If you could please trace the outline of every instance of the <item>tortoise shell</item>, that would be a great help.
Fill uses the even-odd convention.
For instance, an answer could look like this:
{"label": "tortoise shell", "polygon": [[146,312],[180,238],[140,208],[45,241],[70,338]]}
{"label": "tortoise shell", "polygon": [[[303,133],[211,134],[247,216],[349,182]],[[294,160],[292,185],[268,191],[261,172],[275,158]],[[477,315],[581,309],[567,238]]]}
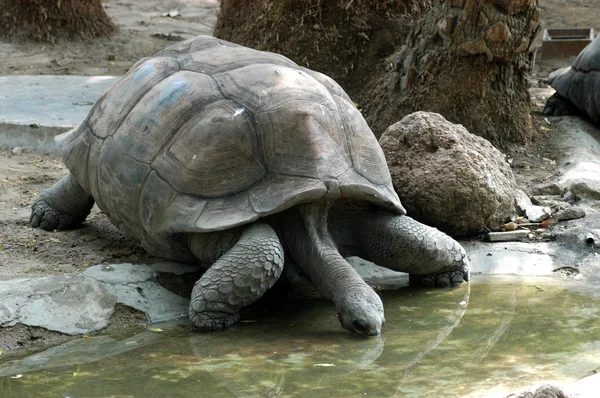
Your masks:
{"label": "tortoise shell", "polygon": [[560,69],[551,73],[548,79],[549,82],[559,95],[570,100],[576,107],[587,114],[596,124],[600,124],[600,36],[582,50],[570,67]]}
{"label": "tortoise shell", "polygon": [[152,57],[141,60],[119,81],[100,98],[81,125],[57,138],[66,165],[109,218],[128,234],[140,240],[151,253],[164,252],[165,238],[174,234],[217,231],[245,224],[302,203],[323,199],[350,198],[369,201],[401,213],[404,211],[394,190],[382,150],[360,113],[340,86],[327,76],[299,66],[281,55],[254,50],[211,37],[201,36],[175,44]]}

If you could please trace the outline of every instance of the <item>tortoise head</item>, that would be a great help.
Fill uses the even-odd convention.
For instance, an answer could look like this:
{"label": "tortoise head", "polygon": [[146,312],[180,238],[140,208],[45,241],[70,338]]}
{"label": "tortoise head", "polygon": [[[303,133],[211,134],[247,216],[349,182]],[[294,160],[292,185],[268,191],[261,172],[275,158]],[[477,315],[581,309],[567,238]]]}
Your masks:
{"label": "tortoise head", "polygon": [[359,289],[350,291],[337,305],[338,318],[343,328],[349,331],[359,334],[369,336],[375,336],[379,335],[385,322],[383,305],[380,298],[370,287],[365,285]]}

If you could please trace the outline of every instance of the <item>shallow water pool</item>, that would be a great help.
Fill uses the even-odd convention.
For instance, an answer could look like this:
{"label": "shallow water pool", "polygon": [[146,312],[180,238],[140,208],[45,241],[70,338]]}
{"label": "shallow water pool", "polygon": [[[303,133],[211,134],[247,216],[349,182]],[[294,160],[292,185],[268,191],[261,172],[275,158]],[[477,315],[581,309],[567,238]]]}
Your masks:
{"label": "shallow water pool", "polygon": [[153,325],[161,329],[127,336],[91,336],[20,358],[13,357],[0,363],[0,397],[314,397],[473,396],[500,395],[544,381],[569,382],[583,377],[600,367],[600,292],[593,286],[568,280],[506,277],[487,278],[475,276],[473,282],[451,290],[403,288],[397,291],[382,293],[386,314],[384,334],[376,338],[357,337],[341,329],[331,306],[322,301],[279,300],[275,303],[262,304],[243,314],[243,322],[238,326],[220,333],[202,334],[192,332],[187,325]]}

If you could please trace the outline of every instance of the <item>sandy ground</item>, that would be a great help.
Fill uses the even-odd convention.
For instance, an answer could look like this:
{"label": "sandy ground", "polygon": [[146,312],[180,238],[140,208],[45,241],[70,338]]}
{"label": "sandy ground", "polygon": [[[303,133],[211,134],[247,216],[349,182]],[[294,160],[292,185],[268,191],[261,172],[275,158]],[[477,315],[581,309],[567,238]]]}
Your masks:
{"label": "sandy ground", "polygon": [[[3,56],[0,65],[0,75],[124,75],[137,60],[151,55],[176,41],[202,34],[211,34],[216,21],[219,5],[219,0],[194,0],[172,1],[150,0],[103,0],[102,3],[108,15],[118,27],[116,33],[106,38],[76,41],[60,41],[55,44],[41,43],[0,43],[0,52]],[[167,14],[175,15],[175,17],[165,16]]]}

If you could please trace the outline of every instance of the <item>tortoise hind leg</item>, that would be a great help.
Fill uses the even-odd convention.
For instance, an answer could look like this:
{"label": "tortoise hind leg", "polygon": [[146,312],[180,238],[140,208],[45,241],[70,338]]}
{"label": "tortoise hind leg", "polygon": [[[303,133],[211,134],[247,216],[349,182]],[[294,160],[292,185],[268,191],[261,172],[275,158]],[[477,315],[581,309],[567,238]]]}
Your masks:
{"label": "tortoise hind leg", "polygon": [[437,229],[418,222],[407,216],[401,216],[386,212],[378,212],[368,217],[364,217],[359,224],[355,224],[354,233],[362,255],[366,259],[394,270],[409,273],[410,285],[440,287],[454,286],[470,279],[469,262],[464,248],[452,238]]}
{"label": "tortoise hind leg", "polygon": [[40,227],[45,230],[63,230],[73,228],[79,226],[86,218],[89,214],[94,204],[94,199],[83,188],[78,182],[73,175],[69,173],[55,184],[41,193],[34,201],[32,205],[32,210],[30,221],[31,226],[35,228]]}
{"label": "tortoise hind leg", "polygon": [[[239,311],[259,299],[267,290],[273,286],[281,274],[284,263],[284,255],[282,246],[275,232],[269,225],[259,223],[250,225],[244,229],[236,243],[221,256],[209,268],[196,283],[192,291],[189,314],[192,325],[196,328],[202,330],[219,330],[236,323],[239,319]],[[205,234],[195,234],[189,239],[188,246],[192,253],[200,259],[211,257],[214,252],[221,250],[228,245],[222,242],[228,238],[218,240],[212,239]]]}
{"label": "tortoise hind leg", "polygon": [[575,115],[581,115],[582,113],[570,100],[562,96],[556,93],[549,97],[545,105],[543,112],[546,115],[552,116]]}

